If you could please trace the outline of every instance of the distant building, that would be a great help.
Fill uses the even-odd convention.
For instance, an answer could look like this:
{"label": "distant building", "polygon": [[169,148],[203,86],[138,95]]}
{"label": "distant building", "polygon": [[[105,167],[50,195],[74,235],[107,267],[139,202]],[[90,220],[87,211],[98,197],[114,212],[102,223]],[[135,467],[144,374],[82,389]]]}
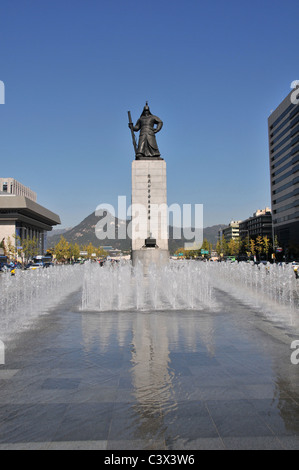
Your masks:
{"label": "distant building", "polygon": [[299,106],[298,102],[299,90],[293,89],[288,95],[271,114],[268,119],[269,147],[270,176],[271,190],[271,198],[273,221],[273,234],[277,237],[279,245],[286,249],[291,254],[299,257]]}
{"label": "distant building", "polygon": [[267,207],[262,210],[257,210],[253,215],[253,216],[241,222],[240,223],[239,228],[240,238],[243,239],[247,238],[252,239],[256,239],[256,237],[261,236],[262,238],[266,236],[270,239],[272,239],[272,217],[271,208]]}
{"label": "distant building", "polygon": [[102,246],[101,248],[111,257],[119,256],[122,252],[120,249],[113,248],[112,246]]}
{"label": "distant building", "polygon": [[37,198],[37,194],[29,188],[20,183],[16,180],[13,178],[0,178],[0,194],[6,195],[11,194],[13,195],[24,196],[33,201],[36,202]]}
{"label": "distant building", "polygon": [[239,224],[242,222],[240,221],[231,221],[228,227],[224,228],[218,232],[218,237],[221,241],[222,237],[223,235],[224,237],[226,242],[228,242],[232,239],[236,239],[239,238]]}
{"label": "distant building", "polygon": [[9,241],[13,246],[21,246],[23,240],[27,238],[36,238],[38,241],[39,254],[44,254],[47,247],[47,232],[52,230],[53,226],[60,224],[60,220],[59,216],[40,205],[36,203],[36,194],[28,188],[22,185],[11,178],[0,178],[0,240],[7,246]]}

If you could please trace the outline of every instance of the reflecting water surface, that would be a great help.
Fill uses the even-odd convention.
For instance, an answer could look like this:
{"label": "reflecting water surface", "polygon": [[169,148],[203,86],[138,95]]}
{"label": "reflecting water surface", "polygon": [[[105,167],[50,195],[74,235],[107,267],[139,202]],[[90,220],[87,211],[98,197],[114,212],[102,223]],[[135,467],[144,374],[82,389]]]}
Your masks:
{"label": "reflecting water surface", "polygon": [[[299,337],[297,301],[297,285],[290,276],[291,272],[273,271],[273,276],[262,271],[260,279],[255,268],[207,266],[196,264],[179,265],[159,273],[150,273],[145,279],[130,267],[102,269],[91,265],[67,280],[60,279],[61,287],[57,291],[56,306],[54,295],[46,314],[28,328],[22,336],[17,336],[7,344],[6,364],[0,367],[0,448],[84,448],[125,449],[218,449],[256,448],[275,449],[299,448],[299,366],[291,363],[291,342]],[[15,301],[14,318],[21,318],[21,301]],[[283,277],[288,287],[287,293],[281,294],[279,283]],[[24,298],[18,289],[22,281],[14,284],[16,299]],[[274,297],[269,289],[269,277],[276,293]],[[38,280],[42,290],[44,273]],[[11,298],[2,290],[2,299]],[[247,283],[242,282],[242,276],[247,276]]]}
{"label": "reflecting water surface", "polygon": [[287,446],[291,436],[299,446],[296,436],[299,431],[299,371],[290,361],[290,338],[287,323],[284,330],[271,323],[261,311],[252,309],[220,291],[215,292],[215,299],[221,307],[216,310],[184,311],[114,312],[82,313],[83,344],[90,350],[95,343],[106,357],[122,350],[123,355],[118,363],[120,374],[117,403],[117,416],[112,420],[111,439],[122,442],[124,448],[127,440],[148,442],[164,444],[168,448],[188,448],[206,446],[212,448],[236,446],[270,448]]}

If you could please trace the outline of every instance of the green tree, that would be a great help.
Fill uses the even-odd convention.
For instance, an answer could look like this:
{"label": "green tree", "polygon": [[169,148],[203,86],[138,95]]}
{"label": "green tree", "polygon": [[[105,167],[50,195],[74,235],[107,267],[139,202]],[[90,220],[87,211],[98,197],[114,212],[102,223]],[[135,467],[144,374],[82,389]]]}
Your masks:
{"label": "green tree", "polygon": [[91,242],[90,242],[86,249],[88,258],[91,259],[93,254],[94,254],[96,250],[94,246],[93,246]]}
{"label": "green tree", "polygon": [[268,256],[270,248],[270,239],[266,236],[264,236],[263,239],[263,251],[265,252],[267,260],[268,260]]}
{"label": "green tree", "polygon": [[21,244],[22,242],[22,251],[24,254],[25,259],[27,262],[32,259],[39,254],[39,241],[37,237],[32,237],[31,239],[28,235],[28,237],[22,239]]}
{"label": "green tree", "polygon": [[255,241],[252,239],[250,239],[250,251],[253,256],[257,253],[256,252]]}
{"label": "green tree", "polygon": [[210,249],[210,245],[207,239],[205,238],[204,237],[202,244],[201,249],[207,251],[211,250]]}
{"label": "green tree", "polygon": [[188,251],[183,248],[178,248],[175,252],[174,254],[178,256],[181,255],[181,257],[185,257],[187,252]]}
{"label": "green tree", "polygon": [[229,251],[228,250],[228,245],[225,239],[224,235],[222,235],[222,238],[217,241],[216,247],[216,251],[219,256],[223,256],[227,255]]}
{"label": "green tree", "polygon": [[16,241],[16,252],[17,256],[21,258],[23,263],[24,261],[24,256],[22,244],[22,240],[20,236],[17,236],[15,237]]}
{"label": "green tree", "polygon": [[109,254],[102,248],[104,247],[99,246],[95,251],[96,254],[98,258],[103,258],[107,256]]}
{"label": "green tree", "polygon": [[248,236],[247,236],[241,240],[240,243],[241,246],[240,249],[241,252],[244,253],[248,254],[250,251],[250,241]]}
{"label": "green tree", "polygon": [[234,256],[238,256],[238,255],[240,251],[240,240],[238,239],[233,239],[233,238],[229,241],[228,246],[228,251],[230,255]]}
{"label": "green tree", "polygon": [[77,260],[80,256],[80,248],[78,244],[76,243],[74,244],[70,244],[70,258],[74,258],[72,259]]}
{"label": "green tree", "polygon": [[216,247],[215,249],[218,255],[220,256],[221,252],[221,244],[220,240],[217,240]]}
{"label": "green tree", "polygon": [[5,254],[10,258],[14,258],[16,255],[16,250],[15,245],[12,241],[10,237],[8,235],[7,240],[7,242],[5,248]]}
{"label": "green tree", "polygon": [[259,259],[261,258],[261,254],[263,249],[263,241],[261,236],[259,236],[261,235],[257,236],[256,241],[256,249]]}
{"label": "green tree", "polygon": [[58,262],[64,262],[70,258],[70,244],[62,235],[60,239],[60,240],[56,245],[54,249],[54,253]]}

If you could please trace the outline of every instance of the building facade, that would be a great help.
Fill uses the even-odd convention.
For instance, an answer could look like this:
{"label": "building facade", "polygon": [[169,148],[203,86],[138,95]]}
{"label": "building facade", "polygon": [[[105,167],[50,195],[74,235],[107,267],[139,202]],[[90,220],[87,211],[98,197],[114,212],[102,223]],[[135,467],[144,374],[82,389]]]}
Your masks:
{"label": "building facade", "polygon": [[31,200],[35,202],[36,202],[37,198],[37,194],[29,188],[20,183],[16,180],[13,178],[0,178],[0,193],[1,193],[5,195],[12,194],[26,197]]}
{"label": "building facade", "polygon": [[[12,246],[21,250],[23,240],[28,239],[34,239],[37,241],[39,254],[44,254],[47,247],[47,233],[52,230],[53,226],[60,224],[60,219],[58,215],[50,211],[44,207],[35,202],[36,196],[34,192],[22,185],[10,185],[11,181],[7,178],[0,178],[0,182],[2,190],[0,193],[0,241],[5,247]],[[16,194],[12,191],[22,191],[22,195]],[[4,186],[7,182],[7,188]]]}
{"label": "building facade", "polygon": [[231,239],[235,239],[239,238],[239,224],[242,222],[240,221],[231,221],[229,225],[225,228],[221,230],[218,233],[218,237],[220,241],[222,238],[223,235],[225,240],[228,243]]}
{"label": "building facade", "polygon": [[264,237],[266,236],[270,239],[272,239],[272,217],[271,208],[267,207],[261,210],[257,210],[253,215],[253,216],[241,222],[240,223],[239,227],[240,239],[255,239],[259,236]]}
{"label": "building facade", "polygon": [[299,88],[291,91],[288,95],[271,114],[268,119],[269,149],[270,178],[271,190],[271,199],[273,223],[273,238],[277,238],[279,245],[284,248],[286,254],[292,257],[299,257],[299,103]]}

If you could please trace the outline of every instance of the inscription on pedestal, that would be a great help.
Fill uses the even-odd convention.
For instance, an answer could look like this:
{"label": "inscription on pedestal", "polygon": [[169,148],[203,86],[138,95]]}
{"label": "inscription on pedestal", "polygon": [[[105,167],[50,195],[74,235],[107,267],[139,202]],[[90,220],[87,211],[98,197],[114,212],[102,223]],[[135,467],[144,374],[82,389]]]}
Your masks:
{"label": "inscription on pedestal", "polygon": [[166,171],[166,162],[163,160],[135,160],[132,165],[132,249],[136,250],[144,247],[146,239],[154,239],[156,247],[168,250],[167,204]]}

